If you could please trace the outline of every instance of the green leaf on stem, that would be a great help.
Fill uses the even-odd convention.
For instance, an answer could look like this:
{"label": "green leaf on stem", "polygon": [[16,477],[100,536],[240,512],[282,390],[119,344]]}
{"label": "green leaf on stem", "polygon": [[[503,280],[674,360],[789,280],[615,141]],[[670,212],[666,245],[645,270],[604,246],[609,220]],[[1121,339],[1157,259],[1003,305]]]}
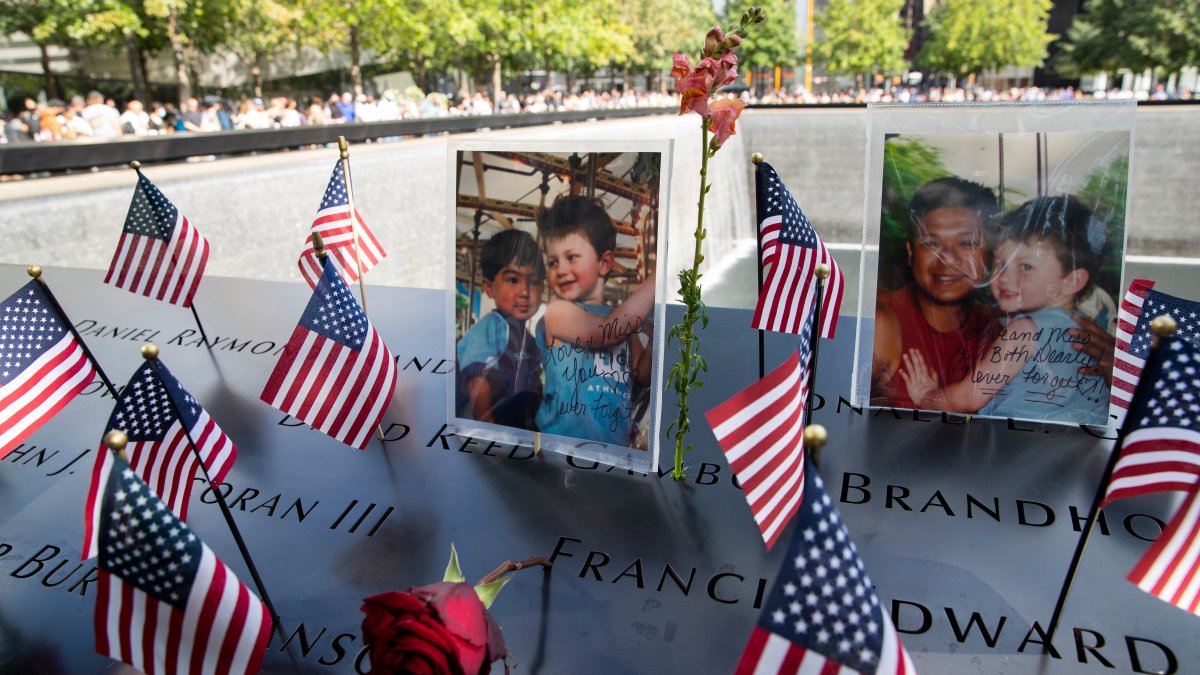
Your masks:
{"label": "green leaf on stem", "polygon": [[464,578],[460,568],[459,562],[455,546],[451,542],[451,553],[449,561],[445,571],[443,581],[450,582],[464,582]]}
{"label": "green leaf on stem", "polygon": [[512,579],[513,575],[509,574],[493,582],[485,584],[478,584],[473,587],[475,591],[485,608],[490,608],[501,589]]}

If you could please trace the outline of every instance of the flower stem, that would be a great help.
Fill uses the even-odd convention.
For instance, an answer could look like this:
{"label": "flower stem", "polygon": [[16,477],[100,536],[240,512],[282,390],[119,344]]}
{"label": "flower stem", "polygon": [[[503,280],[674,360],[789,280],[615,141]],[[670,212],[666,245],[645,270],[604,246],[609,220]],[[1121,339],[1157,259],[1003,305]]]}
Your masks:
{"label": "flower stem", "polygon": [[703,225],[705,201],[708,188],[707,179],[707,169],[710,156],[709,145],[709,132],[707,120],[701,119],[701,144],[702,162],[700,172],[701,177],[696,227],[694,233],[694,252],[691,268],[680,273],[680,295],[686,307],[682,323],[675,332],[680,344],[681,354],[679,366],[671,374],[678,397],[678,417],[674,426],[675,438],[675,457],[672,478],[676,480],[684,480],[683,454],[692,448],[684,443],[690,424],[687,397],[692,384],[700,384],[697,376],[703,361],[699,354],[699,337],[695,331],[695,323],[703,317],[706,325],[707,319],[701,296],[699,267],[703,259],[702,242],[706,235]]}
{"label": "flower stem", "polygon": [[526,560],[517,562],[511,561],[506,561],[497,568],[477,582],[478,586],[496,581],[505,575],[509,573],[517,571],[533,566],[540,566],[549,571],[552,567],[552,562],[541,556],[534,556]]}

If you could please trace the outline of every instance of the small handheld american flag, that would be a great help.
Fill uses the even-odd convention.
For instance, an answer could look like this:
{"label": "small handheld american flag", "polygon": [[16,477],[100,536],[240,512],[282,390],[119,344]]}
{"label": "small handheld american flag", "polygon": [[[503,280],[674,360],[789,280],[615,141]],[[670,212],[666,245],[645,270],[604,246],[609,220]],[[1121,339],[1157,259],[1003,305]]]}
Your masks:
{"label": "small handheld american flag", "polygon": [[113,457],[100,479],[100,516],[97,592],[94,620],[96,651],[152,675],[206,673],[233,674],[258,673],[274,624],[265,606],[121,459]]}
{"label": "small handheld american flag", "polygon": [[810,373],[813,314],[811,310],[802,331],[800,348],[776,369],[707,413],[706,417],[744,492],[767,548],[772,547],[796,512],[803,497],[804,475],[804,457],[803,434]]}
{"label": "small handheld american flag", "polygon": [[360,449],[365,447],[372,431],[378,426],[395,389],[397,371],[393,357],[338,273],[335,262],[330,258],[296,327],[260,396],[263,401],[344,443]]}
{"label": "small handheld american flag", "polygon": [[1186,491],[1187,497],[1162,533],[1142,557],[1126,578],[1145,591],[1192,613],[1200,613],[1200,587],[1195,573],[1200,564],[1200,385],[1200,351],[1184,338],[1170,337],[1149,354],[1123,428],[1118,457],[1108,484],[1105,504],[1117,499],[1166,491]]}
{"label": "small handheld american flag", "polygon": [[358,280],[360,271],[364,274],[380,262],[386,255],[380,244],[357,210],[351,206],[351,187],[347,185],[342,165],[340,160],[335,166],[298,262],[300,272],[310,286],[316,287],[322,273],[322,266],[313,244],[312,233],[320,234],[330,256],[337,260],[343,279],[349,284]]}
{"label": "small handheld american flag", "polygon": [[826,673],[915,674],[915,668],[878,596],[846,528],[814,467],[808,466],[804,472],[803,500],[793,535],[782,566],[735,672],[739,675],[778,673]]}
{"label": "small handheld american flag", "polygon": [[129,291],[185,307],[190,307],[206,266],[209,249],[207,241],[147,177],[138,170],[138,181],[121,236],[104,282]]}
{"label": "small handheld american flag", "polygon": [[752,324],[753,328],[789,333],[799,333],[813,304],[818,284],[814,269],[821,264],[829,265],[831,272],[824,285],[819,335],[831,339],[835,332],[845,285],[844,274],[774,169],[765,161],[758,165],[756,175],[761,255],[760,264],[770,267],[760,292]]}
{"label": "small handheld american flag", "polygon": [[96,374],[82,347],[74,338],[65,317],[60,316],[37,281],[31,281],[0,303],[0,352],[6,357],[0,364],[0,460],[63,408],[91,382]]}
{"label": "small handheld american flag", "polygon": [[[132,468],[142,480],[149,484],[179,518],[186,522],[192,487],[201,461],[213,485],[223,482],[237,457],[237,448],[216,423],[161,362],[147,361],[137,370],[121,393],[105,429],[105,434],[117,428],[125,431],[129,439],[126,451]],[[101,514],[102,475],[106,475],[113,456],[101,445],[93,471],[87,503],[83,558],[88,559],[97,555],[97,535]],[[190,436],[197,446],[194,452],[188,440]]]}
{"label": "small handheld american flag", "polygon": [[1168,315],[1175,320],[1177,327],[1174,339],[1190,340],[1193,345],[1200,346],[1200,303],[1176,297],[1153,289],[1153,280],[1137,279],[1131,283],[1119,310],[1114,359],[1113,380],[1110,402],[1110,413],[1118,427],[1123,422],[1144,368],[1153,336],[1149,323],[1157,316]]}

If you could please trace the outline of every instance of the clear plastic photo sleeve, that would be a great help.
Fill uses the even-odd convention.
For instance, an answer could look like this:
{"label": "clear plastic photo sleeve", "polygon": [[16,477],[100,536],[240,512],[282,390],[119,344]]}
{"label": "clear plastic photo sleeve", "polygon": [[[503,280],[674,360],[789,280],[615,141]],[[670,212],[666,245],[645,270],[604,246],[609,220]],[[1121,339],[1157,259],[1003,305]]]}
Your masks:
{"label": "clear plastic photo sleeve", "polygon": [[494,141],[450,143],[451,215],[448,348],[457,364],[447,403],[451,422],[460,432],[495,441],[533,446],[640,472],[657,468],[659,411],[662,396],[665,305],[666,222],[671,142],[581,142]]}
{"label": "clear plastic photo sleeve", "polygon": [[1113,340],[1122,285],[1126,201],[1135,107],[1132,103],[1074,103],[1069,104],[918,106],[875,106],[869,111],[866,210],[854,390],[856,404],[1071,424],[1107,426],[1112,373],[1101,366],[1099,354]]}

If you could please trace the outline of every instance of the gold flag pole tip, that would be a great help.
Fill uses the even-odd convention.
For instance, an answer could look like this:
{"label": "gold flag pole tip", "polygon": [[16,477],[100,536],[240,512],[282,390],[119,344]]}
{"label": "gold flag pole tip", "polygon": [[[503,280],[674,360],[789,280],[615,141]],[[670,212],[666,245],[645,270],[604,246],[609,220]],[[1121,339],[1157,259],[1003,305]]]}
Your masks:
{"label": "gold flag pole tip", "polygon": [[313,231],[311,236],[313,247],[318,257],[325,257],[327,254],[324,244],[322,235],[318,232]]}
{"label": "gold flag pole tip", "polygon": [[128,437],[126,433],[119,429],[115,429],[105,434],[104,441],[106,446],[120,457],[124,461],[126,460],[124,452],[128,442]]}
{"label": "gold flag pole tip", "polygon": [[805,427],[803,434],[804,445],[815,451],[819,450],[828,441],[828,434],[826,429],[823,425],[817,424],[810,424]]}
{"label": "gold flag pole tip", "polygon": [[134,169],[135,170],[139,170],[141,166],[140,162],[136,160],[134,160],[130,162],[130,168]]}
{"label": "gold flag pole tip", "polygon": [[41,277],[42,273],[42,268],[38,265],[31,265],[27,267],[27,274],[32,278],[37,279]]}
{"label": "gold flag pole tip", "polygon": [[349,158],[348,145],[346,140],[344,136],[338,136],[338,146],[340,153],[340,159],[346,160]]}
{"label": "gold flag pole tip", "polygon": [[756,153],[751,154],[751,161],[756,165],[761,164],[764,160],[762,153]]}
{"label": "gold flag pole tip", "polygon": [[144,343],[140,349],[140,353],[145,360],[153,360],[158,358],[159,354],[159,349],[154,343]]}
{"label": "gold flag pole tip", "polygon": [[825,264],[819,264],[814,268],[814,272],[817,277],[822,280],[826,279],[830,276],[831,272],[829,265]]}
{"label": "gold flag pole tip", "polygon": [[1163,338],[1169,337],[1175,333],[1177,329],[1176,321],[1170,315],[1160,315],[1152,320],[1150,326],[1152,330],[1158,337]]}

